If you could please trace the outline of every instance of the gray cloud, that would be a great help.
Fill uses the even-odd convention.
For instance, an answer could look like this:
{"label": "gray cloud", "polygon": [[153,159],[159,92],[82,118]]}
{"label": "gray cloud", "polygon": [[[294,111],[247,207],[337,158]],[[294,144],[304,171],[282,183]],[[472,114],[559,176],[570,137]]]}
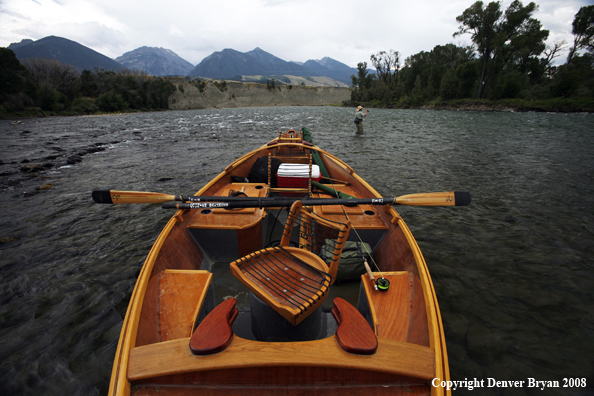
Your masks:
{"label": "gray cloud", "polygon": [[[393,49],[399,51],[403,58],[422,51],[430,51],[435,46],[450,43],[470,45],[470,36],[452,37],[458,26],[455,18],[472,4],[474,0],[428,0],[406,1],[379,0],[363,2],[352,0],[237,0],[164,2],[153,0],[35,0],[28,2],[21,0],[3,0],[0,6],[0,47],[26,38],[37,39],[50,35],[65,37],[90,47],[114,59],[126,52],[145,45],[171,49],[195,65],[213,52],[229,47],[243,52],[259,47],[285,60],[303,61],[329,56],[354,67],[361,61],[369,62],[370,55],[378,51]],[[548,41],[565,40],[572,42],[571,25],[574,15],[588,0],[537,0],[540,8],[535,16],[551,33]],[[505,0],[502,7],[507,7],[512,0]]]}

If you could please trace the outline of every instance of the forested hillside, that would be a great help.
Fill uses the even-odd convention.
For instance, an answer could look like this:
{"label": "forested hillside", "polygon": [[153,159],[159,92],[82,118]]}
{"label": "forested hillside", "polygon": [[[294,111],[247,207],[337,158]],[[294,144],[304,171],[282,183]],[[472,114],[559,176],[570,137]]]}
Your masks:
{"label": "forested hillside", "polygon": [[[575,16],[572,27],[574,43],[559,41],[549,45],[544,42],[550,34],[533,15],[538,6],[533,2],[525,6],[520,1],[514,0],[505,11],[499,2],[484,3],[477,1],[456,18],[460,26],[452,35],[470,37],[473,44],[467,47],[461,47],[453,44],[439,45],[428,52],[424,51],[406,58],[403,63],[398,51],[393,50],[377,52],[370,57],[371,64],[377,73],[370,73],[365,62],[358,63],[358,74],[352,78],[352,104],[364,104],[368,106],[407,107],[453,105],[479,103],[502,104],[520,109],[578,111],[583,110],[594,111],[594,6],[583,6]],[[564,64],[555,66],[555,60],[563,49],[568,49],[569,54]]]}
{"label": "forested hillside", "polygon": [[125,70],[118,72],[96,69],[92,71],[84,69],[81,74],[75,67],[55,60],[36,58],[19,62],[12,50],[0,47],[0,118],[15,116],[58,114],[70,115],[135,110],[155,110],[168,108],[168,99],[175,89],[172,83],[162,78],[149,76],[142,72]]}

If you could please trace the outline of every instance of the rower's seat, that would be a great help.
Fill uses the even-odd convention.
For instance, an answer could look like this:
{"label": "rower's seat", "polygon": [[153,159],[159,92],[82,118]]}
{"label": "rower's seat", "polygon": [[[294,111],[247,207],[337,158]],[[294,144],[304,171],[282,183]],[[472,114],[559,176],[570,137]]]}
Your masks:
{"label": "rower's seat", "polygon": [[[279,246],[263,249],[241,258],[231,263],[231,272],[257,296],[293,325],[297,325],[313,312],[325,300],[330,286],[335,280],[341,253],[351,228],[350,222],[337,223],[322,218],[306,207],[303,207],[301,201],[296,201],[290,208],[282,238]],[[326,252],[329,265],[320,256],[322,250]],[[295,242],[290,241],[292,234]],[[294,242],[298,247],[290,246]]]}

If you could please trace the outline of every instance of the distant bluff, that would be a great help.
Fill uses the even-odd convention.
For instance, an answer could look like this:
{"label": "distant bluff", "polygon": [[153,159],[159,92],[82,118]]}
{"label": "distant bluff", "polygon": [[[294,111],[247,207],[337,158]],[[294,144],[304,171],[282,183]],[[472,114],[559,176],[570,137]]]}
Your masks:
{"label": "distant bluff", "polygon": [[351,88],[333,87],[318,87],[283,85],[270,89],[265,84],[232,82],[191,82],[183,78],[166,78],[174,83],[177,89],[169,98],[169,108],[173,110],[181,110],[215,108],[265,107],[276,106],[318,106],[340,104],[344,101],[350,100],[351,94]]}

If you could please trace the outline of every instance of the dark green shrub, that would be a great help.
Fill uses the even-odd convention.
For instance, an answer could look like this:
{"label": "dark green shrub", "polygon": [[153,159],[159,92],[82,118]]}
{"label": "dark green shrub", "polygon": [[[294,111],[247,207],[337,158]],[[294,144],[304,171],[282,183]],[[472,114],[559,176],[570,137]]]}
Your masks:
{"label": "dark green shrub", "polygon": [[120,94],[116,94],[113,90],[99,95],[95,103],[101,111],[110,112],[122,111],[128,109],[128,104],[123,98]]}
{"label": "dark green shrub", "polygon": [[91,98],[76,98],[72,103],[70,109],[73,112],[79,114],[91,114],[95,113],[99,111],[99,107],[95,104],[95,100]]}

